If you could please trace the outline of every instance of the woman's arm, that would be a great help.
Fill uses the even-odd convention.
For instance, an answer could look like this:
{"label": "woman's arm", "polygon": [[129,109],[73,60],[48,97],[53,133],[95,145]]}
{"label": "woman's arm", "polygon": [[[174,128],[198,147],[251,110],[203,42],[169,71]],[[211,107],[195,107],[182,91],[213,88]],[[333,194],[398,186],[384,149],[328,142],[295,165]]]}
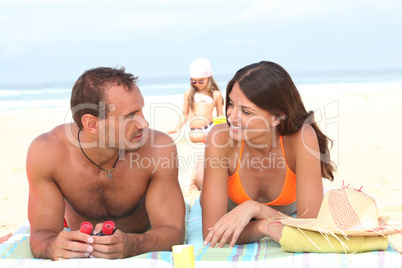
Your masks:
{"label": "woman's arm", "polygon": [[221,124],[213,127],[206,140],[205,151],[203,187],[201,192],[200,201],[202,208],[203,237],[205,238],[209,232],[209,228],[213,227],[217,223],[219,219],[227,213],[228,200],[227,189],[227,184],[229,164],[227,153],[228,149],[228,145],[224,145],[224,136],[228,136],[228,133],[223,133],[228,131],[228,126],[225,124]]}
{"label": "woman's arm", "polygon": [[321,164],[319,146],[317,136],[313,128],[309,125],[304,125],[300,131],[291,137],[290,143],[292,151],[295,152],[292,155],[296,177],[296,192],[297,198],[296,202],[297,206],[297,216],[300,218],[316,218],[318,214],[323,198],[323,186],[321,172]]}
{"label": "woman's arm", "polygon": [[[222,247],[225,243],[229,243],[232,248],[236,243],[239,244],[247,243],[256,241],[266,236],[270,237],[275,241],[279,241],[283,226],[277,224],[273,225],[269,224],[268,218],[281,216],[278,211],[270,207],[255,201],[249,200],[239,205],[219,219],[219,220],[209,231],[208,235],[204,241],[204,245],[210,244],[211,247],[215,247],[218,242],[218,247]],[[254,218],[257,220],[249,221]]]}

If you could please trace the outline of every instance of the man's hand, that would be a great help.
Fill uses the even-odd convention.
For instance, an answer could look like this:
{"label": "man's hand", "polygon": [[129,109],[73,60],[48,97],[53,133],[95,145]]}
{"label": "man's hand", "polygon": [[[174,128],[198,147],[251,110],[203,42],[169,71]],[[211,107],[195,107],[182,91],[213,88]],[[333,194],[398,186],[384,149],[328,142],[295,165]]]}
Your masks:
{"label": "man's hand", "polygon": [[[97,258],[114,259],[120,259],[125,258],[130,256],[128,248],[129,248],[128,243],[128,235],[118,229],[112,235],[98,236],[94,236],[93,250],[90,255]],[[97,231],[94,233],[99,233],[101,229],[98,227],[102,224],[98,224],[95,229]],[[135,234],[130,234],[131,237]]]}
{"label": "man's hand", "polygon": [[77,258],[85,258],[90,256],[91,252],[93,252],[93,246],[91,245],[94,241],[94,238],[89,235],[82,233],[79,231],[63,231],[58,234],[54,240],[50,245],[50,256],[52,260],[57,260]]}

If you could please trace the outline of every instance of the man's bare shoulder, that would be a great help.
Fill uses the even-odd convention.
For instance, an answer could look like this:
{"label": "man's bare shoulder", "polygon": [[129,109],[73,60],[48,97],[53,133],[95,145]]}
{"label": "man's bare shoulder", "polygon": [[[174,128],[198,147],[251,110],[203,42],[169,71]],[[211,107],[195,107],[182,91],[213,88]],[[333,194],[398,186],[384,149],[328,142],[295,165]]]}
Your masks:
{"label": "man's bare shoulder", "polygon": [[[169,175],[169,172],[174,172],[178,167],[175,163],[177,155],[177,150],[176,146],[174,142],[170,136],[164,133],[157,130],[151,129],[147,129],[145,134],[148,136],[138,151],[129,153],[131,163],[138,163],[141,169],[144,173],[148,168],[150,178],[154,179],[157,178],[164,178],[167,176],[171,179],[177,178],[177,174]],[[140,165],[144,163],[148,164],[147,165],[147,169]]]}
{"label": "man's bare shoulder", "polygon": [[176,151],[176,147],[175,143],[171,137],[167,134],[163,132],[154,129],[148,128],[146,131],[146,141],[144,145],[147,148],[153,149],[151,150],[154,151],[154,149],[166,149],[170,151],[172,150]]}
{"label": "man's bare shoulder", "polygon": [[[66,137],[66,130],[65,125],[59,125],[50,131],[42,134],[33,140],[28,149],[26,166],[27,170],[28,179],[31,180],[34,178],[51,178],[53,173],[65,160],[69,151],[68,147],[70,146]],[[35,176],[38,174],[43,174],[40,176]]]}
{"label": "man's bare shoulder", "polygon": [[[31,146],[59,146],[66,145],[66,141],[68,141],[68,136],[69,128],[71,131],[71,126],[64,124],[57,126],[53,129],[40,135],[37,137],[32,141]],[[71,138],[73,138],[72,142],[73,144],[75,140],[76,139],[72,137],[76,137],[71,133],[70,134]]]}
{"label": "man's bare shoulder", "polygon": [[[27,161],[33,160],[31,159],[34,158],[38,161],[44,161],[51,160],[52,163],[57,162],[61,158],[65,158],[69,151],[69,147],[74,146],[76,142],[76,137],[71,130],[73,126],[68,124],[63,124],[56,127],[48,132],[42,134],[35,138],[31,143],[28,150]],[[45,161],[46,165],[50,165],[50,163]]]}

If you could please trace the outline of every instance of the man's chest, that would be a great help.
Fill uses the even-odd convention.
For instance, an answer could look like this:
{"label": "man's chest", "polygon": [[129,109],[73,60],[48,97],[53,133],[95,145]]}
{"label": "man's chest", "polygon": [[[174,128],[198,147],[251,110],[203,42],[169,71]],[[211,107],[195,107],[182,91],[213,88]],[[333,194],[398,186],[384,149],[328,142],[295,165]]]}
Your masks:
{"label": "man's chest", "polygon": [[141,173],[136,175],[126,172],[117,171],[113,173],[113,178],[109,180],[106,172],[97,174],[93,172],[83,171],[70,174],[70,181],[66,182],[66,177],[58,184],[66,201],[73,211],[82,217],[92,220],[121,219],[129,216],[135,212],[144,197],[146,193],[149,182]]}

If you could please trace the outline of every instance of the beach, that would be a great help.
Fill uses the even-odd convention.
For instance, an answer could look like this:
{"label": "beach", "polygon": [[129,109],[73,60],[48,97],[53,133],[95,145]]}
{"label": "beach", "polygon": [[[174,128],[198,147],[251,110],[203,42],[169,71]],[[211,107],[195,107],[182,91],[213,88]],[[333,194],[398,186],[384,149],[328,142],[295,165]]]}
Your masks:
{"label": "beach", "polygon": [[[324,181],[324,187],[335,188],[346,184],[359,189],[375,198],[380,215],[388,217],[392,220],[402,221],[402,209],[401,196],[402,192],[401,163],[399,157],[402,150],[402,127],[400,123],[402,116],[402,83],[383,84],[340,84],[326,85],[332,90],[315,90],[314,93],[302,94],[308,90],[300,87],[303,100],[307,109],[315,111],[317,121],[323,131],[335,141],[330,155],[337,166],[334,182]],[[32,140],[42,133],[49,131],[59,124],[72,122],[68,102],[60,106],[52,108],[38,108],[7,110],[0,110],[0,168],[1,172],[0,181],[0,236],[16,231],[18,227],[27,222],[27,207],[29,188],[25,172],[25,162],[27,150]],[[145,97],[144,115],[152,128],[165,132],[171,129],[176,125],[183,101],[183,95]],[[187,137],[187,129],[183,128],[181,133],[173,137],[178,148],[179,162],[179,179],[186,201],[192,203],[198,196],[199,192],[190,188],[191,176],[195,163],[195,159],[203,154],[204,144],[192,144]],[[400,241],[400,237],[392,237],[390,241]],[[361,90],[365,86],[368,90]]]}

